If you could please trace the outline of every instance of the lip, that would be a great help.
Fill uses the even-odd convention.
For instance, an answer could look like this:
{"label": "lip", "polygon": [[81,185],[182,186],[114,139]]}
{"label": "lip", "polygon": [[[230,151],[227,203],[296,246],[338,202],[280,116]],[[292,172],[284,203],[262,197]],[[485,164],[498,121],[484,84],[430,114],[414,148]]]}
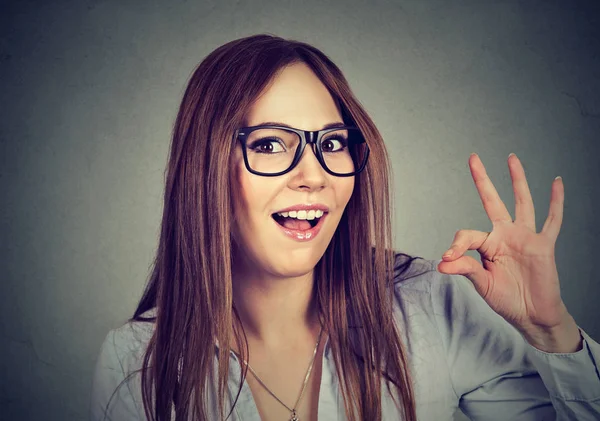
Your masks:
{"label": "lip", "polygon": [[[271,218],[276,226],[287,236],[292,239],[296,241],[303,242],[313,240],[317,235],[320,231],[328,214],[324,213],[319,219],[318,223],[313,227],[307,230],[300,230],[290,229],[283,226],[278,223],[275,219]],[[298,209],[308,209],[305,207],[301,207]],[[287,208],[291,210],[295,210],[297,209],[291,208]],[[321,208],[311,208],[314,209],[323,209]],[[285,210],[281,211],[285,213]]]}
{"label": "lip", "polygon": [[291,206],[287,208],[282,209],[275,212],[273,213],[290,212],[288,211],[310,210],[320,210],[324,212],[325,213],[329,212],[329,208],[326,205],[318,203],[316,204],[299,204]]}

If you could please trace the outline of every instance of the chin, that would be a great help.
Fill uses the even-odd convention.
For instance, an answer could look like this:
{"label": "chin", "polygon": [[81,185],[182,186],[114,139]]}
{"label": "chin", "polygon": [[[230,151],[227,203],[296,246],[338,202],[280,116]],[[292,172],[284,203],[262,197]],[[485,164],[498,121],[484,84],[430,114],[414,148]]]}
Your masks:
{"label": "chin", "polygon": [[271,272],[279,276],[284,277],[298,277],[303,276],[313,271],[319,259],[314,258],[304,259],[297,259],[290,257],[285,263],[279,262],[271,265]]}

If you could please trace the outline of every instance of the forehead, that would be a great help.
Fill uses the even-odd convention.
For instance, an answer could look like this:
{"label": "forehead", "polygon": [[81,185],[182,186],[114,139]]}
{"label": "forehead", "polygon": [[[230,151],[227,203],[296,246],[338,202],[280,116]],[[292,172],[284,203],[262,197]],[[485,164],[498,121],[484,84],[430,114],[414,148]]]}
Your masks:
{"label": "forehead", "polygon": [[247,119],[249,127],[270,121],[284,123],[293,127],[305,130],[319,130],[326,124],[334,122],[342,122],[341,115],[333,98],[327,89],[307,65],[303,63],[295,63],[285,68],[276,75],[272,82],[253,104],[248,112]]}

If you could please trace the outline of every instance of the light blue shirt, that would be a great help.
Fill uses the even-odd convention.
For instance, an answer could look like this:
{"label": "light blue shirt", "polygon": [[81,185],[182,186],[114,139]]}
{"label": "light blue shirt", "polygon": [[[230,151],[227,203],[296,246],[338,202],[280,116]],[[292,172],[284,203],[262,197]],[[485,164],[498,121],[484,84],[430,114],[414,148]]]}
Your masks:
{"label": "light blue shirt", "polygon": [[[419,421],[451,421],[458,405],[471,420],[505,421],[510,420],[600,420],[600,345],[580,329],[583,339],[583,349],[575,353],[552,354],[541,351],[527,343],[518,331],[492,310],[476,291],[471,282],[463,276],[442,274],[436,271],[437,261],[416,259],[402,277],[407,279],[394,283],[394,315],[406,347],[414,385],[417,414]],[[140,374],[134,374],[115,394],[104,419],[104,409],[111,395],[127,374],[141,367],[144,351],[152,334],[153,324],[145,322],[130,322],[109,332],[102,345],[96,365],[91,398],[90,419],[94,421],[107,420],[145,420],[141,397]],[[345,420],[344,407],[333,359],[327,342],[322,361],[322,373],[317,418],[324,421]],[[231,419],[235,421],[261,421],[249,385],[245,382]],[[382,386],[383,421],[402,420],[386,388]],[[231,372],[229,382],[229,398],[234,399],[240,374],[239,363],[235,354],[231,353]],[[216,384],[209,392],[209,407],[217,415]]]}

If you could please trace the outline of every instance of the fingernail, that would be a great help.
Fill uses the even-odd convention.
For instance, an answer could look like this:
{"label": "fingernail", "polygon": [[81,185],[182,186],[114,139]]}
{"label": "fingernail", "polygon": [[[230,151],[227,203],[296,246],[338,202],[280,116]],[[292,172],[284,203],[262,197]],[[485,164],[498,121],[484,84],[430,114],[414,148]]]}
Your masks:
{"label": "fingernail", "polygon": [[453,250],[451,249],[447,250],[443,255],[443,257],[451,257],[453,253]]}
{"label": "fingernail", "polygon": [[514,155],[515,155],[515,154],[511,152],[508,156],[509,158]]}
{"label": "fingernail", "polygon": [[555,180],[560,179],[562,180],[562,177],[561,176],[557,176],[556,178],[555,176]]}

